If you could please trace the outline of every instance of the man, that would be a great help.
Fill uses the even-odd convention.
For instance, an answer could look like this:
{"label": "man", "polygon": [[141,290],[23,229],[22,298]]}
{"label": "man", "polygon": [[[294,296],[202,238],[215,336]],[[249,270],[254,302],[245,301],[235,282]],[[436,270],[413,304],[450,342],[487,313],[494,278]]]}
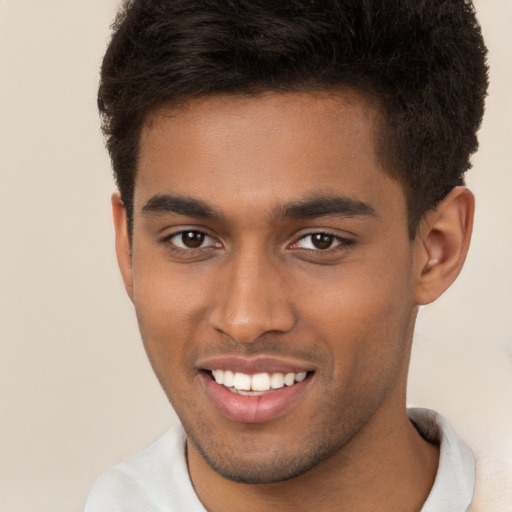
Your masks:
{"label": "man", "polygon": [[475,474],[472,452],[435,411],[405,409],[406,380],[417,307],[432,302],[448,288],[461,270],[470,241],[475,200],[462,179],[477,144],[475,133],[481,121],[486,85],[485,49],[471,4],[464,1],[374,0],[365,2],[297,0],[136,0],[127,4],[118,15],[102,69],[98,104],[119,190],[112,199],[119,264],[127,292],[134,304],[145,348],[158,379],[182,422],[150,447],[103,474],[92,489],[85,511],[249,511],[280,510],[426,512],[467,510],[472,500]]}

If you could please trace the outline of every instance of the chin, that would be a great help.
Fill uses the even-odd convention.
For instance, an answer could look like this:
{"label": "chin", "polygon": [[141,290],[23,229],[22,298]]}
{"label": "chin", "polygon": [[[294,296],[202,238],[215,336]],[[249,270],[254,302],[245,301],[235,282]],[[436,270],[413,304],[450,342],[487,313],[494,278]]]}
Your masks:
{"label": "chin", "polygon": [[295,478],[307,472],[339,451],[345,443],[342,439],[334,443],[327,443],[325,439],[314,444],[309,451],[298,453],[290,453],[290,448],[286,451],[277,449],[274,454],[264,448],[259,454],[246,453],[246,457],[241,457],[238,450],[205,450],[203,446],[195,442],[193,442],[206,464],[223,478],[234,482],[248,484],[271,484],[281,482]]}

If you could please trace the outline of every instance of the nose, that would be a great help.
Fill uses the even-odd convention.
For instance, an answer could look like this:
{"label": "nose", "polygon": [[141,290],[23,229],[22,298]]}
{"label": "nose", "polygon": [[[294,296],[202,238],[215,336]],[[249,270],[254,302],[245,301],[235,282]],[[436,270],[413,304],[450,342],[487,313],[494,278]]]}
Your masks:
{"label": "nose", "polygon": [[273,264],[270,257],[253,253],[249,254],[240,254],[224,267],[220,275],[218,292],[215,299],[215,303],[210,315],[210,323],[213,328],[224,333],[229,337],[239,343],[251,343],[267,333],[282,333],[291,330],[295,323],[296,318],[291,301],[290,288],[285,285],[283,276],[276,264]]}

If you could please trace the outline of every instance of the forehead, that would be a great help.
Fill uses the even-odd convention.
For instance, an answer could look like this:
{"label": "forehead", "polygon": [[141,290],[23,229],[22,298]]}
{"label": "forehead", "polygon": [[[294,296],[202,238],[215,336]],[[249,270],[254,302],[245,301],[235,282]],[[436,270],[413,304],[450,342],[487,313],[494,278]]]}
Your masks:
{"label": "forehead", "polygon": [[334,94],[270,93],[248,97],[228,95],[196,99],[178,108],[158,110],[149,117],[141,133],[138,172],[135,185],[135,208],[140,207],[154,194],[169,193],[196,197],[220,204],[244,207],[266,207],[275,209],[280,203],[292,201],[320,192],[341,194],[359,200],[396,201],[396,194],[403,195],[400,185],[385,174],[376,143],[381,118],[379,110],[374,103],[350,90]]}

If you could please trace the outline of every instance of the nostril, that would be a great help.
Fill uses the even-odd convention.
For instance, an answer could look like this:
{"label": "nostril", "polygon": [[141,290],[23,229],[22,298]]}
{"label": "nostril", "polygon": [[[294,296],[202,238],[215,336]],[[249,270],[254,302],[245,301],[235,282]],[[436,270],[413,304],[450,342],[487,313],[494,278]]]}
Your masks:
{"label": "nostril", "polygon": [[[216,296],[214,307],[210,310],[209,321],[210,325],[218,332],[225,334],[235,341],[244,344],[253,342],[258,339],[264,334],[289,332],[296,323],[296,317],[293,307],[289,302],[286,294],[277,282],[271,283],[263,282],[255,276],[248,282],[247,278],[239,280],[228,289],[221,289]],[[233,280],[233,276],[227,280]]]}

